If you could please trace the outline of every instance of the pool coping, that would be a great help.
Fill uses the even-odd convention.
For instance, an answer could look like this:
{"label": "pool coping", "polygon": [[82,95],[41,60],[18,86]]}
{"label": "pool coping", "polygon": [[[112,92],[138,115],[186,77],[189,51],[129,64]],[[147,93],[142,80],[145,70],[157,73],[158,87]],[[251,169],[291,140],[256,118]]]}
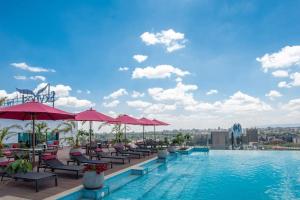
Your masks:
{"label": "pool coping", "polygon": [[[128,171],[130,170],[138,167],[154,160],[156,160],[159,158],[155,157],[148,160],[136,164],[123,169],[113,173],[105,176],[104,179],[105,180],[106,180],[113,177]],[[75,187],[62,192],[52,196],[46,198],[43,200],[56,200],[65,196],[66,196],[71,193],[78,192],[80,190],[84,188],[82,184],[80,185]]]}

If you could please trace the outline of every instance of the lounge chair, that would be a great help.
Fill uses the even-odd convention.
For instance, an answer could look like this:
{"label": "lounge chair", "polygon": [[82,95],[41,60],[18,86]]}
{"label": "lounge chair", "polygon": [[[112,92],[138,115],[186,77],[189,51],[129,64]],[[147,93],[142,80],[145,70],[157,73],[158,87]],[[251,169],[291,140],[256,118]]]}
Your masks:
{"label": "lounge chair", "polygon": [[109,152],[106,152],[100,151],[96,149],[94,154],[94,158],[95,157],[100,160],[105,159],[110,159],[112,163],[121,163],[116,161],[121,161],[123,165],[124,164],[127,163],[125,162],[126,160],[128,164],[129,162],[130,164],[130,157],[128,156],[119,156],[115,155],[115,156],[109,154]]}
{"label": "lounge chair", "polygon": [[18,173],[11,176],[11,178],[12,178],[16,180],[21,180],[35,182],[35,189],[37,193],[39,190],[39,182],[43,180],[48,179],[54,178],[55,184],[56,187],[57,185],[57,175],[52,173],[44,172],[29,172],[25,173]]}
{"label": "lounge chair", "polygon": [[42,158],[42,164],[38,166],[37,170],[39,171],[40,168],[49,169],[53,172],[56,170],[68,171],[75,172],[76,174],[76,178],[79,178],[79,174],[82,170],[83,172],[83,166],[71,165],[66,165],[64,164],[56,158],[50,157]]}
{"label": "lounge chair", "polygon": [[150,156],[149,155],[151,154],[151,150],[147,149],[139,148],[135,148],[129,145],[126,146],[129,151],[135,152],[139,152],[143,154],[144,155]]}
{"label": "lounge chair", "polygon": [[111,155],[115,154],[116,155],[128,156],[131,157],[140,159],[143,155],[144,154],[140,152],[136,152],[125,150],[124,150],[121,148],[115,147],[116,152],[111,152]]}
{"label": "lounge chair", "polygon": [[87,158],[82,154],[80,153],[81,154],[76,154],[70,155],[70,158],[76,162],[77,162],[78,165],[83,164],[103,164],[110,165],[110,168],[112,168],[112,162],[110,161],[93,160],[91,160]]}

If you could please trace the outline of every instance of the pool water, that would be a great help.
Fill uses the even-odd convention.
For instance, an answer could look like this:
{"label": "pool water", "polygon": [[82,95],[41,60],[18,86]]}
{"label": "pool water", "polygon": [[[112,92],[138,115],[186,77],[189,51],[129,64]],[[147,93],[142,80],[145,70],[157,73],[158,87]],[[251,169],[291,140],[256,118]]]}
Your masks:
{"label": "pool water", "polygon": [[188,155],[179,155],[174,159],[164,164],[145,175],[140,177],[116,190],[103,199],[108,200],[136,200],[140,199],[147,200],[156,200],[160,199],[171,200],[177,199],[184,200],[200,199],[207,200],[257,200],[282,199],[286,200],[293,199],[300,199],[300,152],[282,151],[211,151],[207,154],[199,152],[194,152]]}

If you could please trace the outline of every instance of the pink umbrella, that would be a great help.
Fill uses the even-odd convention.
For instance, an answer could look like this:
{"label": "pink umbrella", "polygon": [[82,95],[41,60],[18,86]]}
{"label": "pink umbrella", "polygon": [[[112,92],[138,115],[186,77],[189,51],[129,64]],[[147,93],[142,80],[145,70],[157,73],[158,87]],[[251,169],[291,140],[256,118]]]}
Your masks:
{"label": "pink umbrella", "polygon": [[32,155],[33,167],[35,164],[35,120],[61,120],[74,119],[74,115],[70,113],[51,107],[38,102],[33,101],[31,102],[30,102],[13,106],[1,108],[0,111],[0,118],[6,119],[23,120],[32,120],[32,149],[33,157]]}
{"label": "pink umbrella", "polygon": [[171,124],[169,124],[164,122],[154,119],[152,121],[154,124],[154,140],[156,140],[155,129],[156,126],[167,126]]}
{"label": "pink umbrella", "polygon": [[91,139],[92,125],[92,121],[110,122],[118,122],[113,118],[108,116],[90,108],[89,110],[84,111],[77,114],[76,113],[75,120],[78,121],[89,121],[89,135],[90,149],[91,147]]}
{"label": "pink umbrella", "polygon": [[115,119],[118,122],[114,122],[112,123],[120,124],[124,124],[125,129],[125,133],[124,134],[126,140],[126,126],[127,124],[134,125],[142,125],[142,122],[139,120],[135,118],[125,114],[123,115],[121,115]]}
{"label": "pink umbrella", "polygon": [[157,123],[151,120],[144,117],[140,119],[139,120],[143,126],[143,142],[145,138],[144,135],[144,130],[145,126],[153,126],[157,124]]}

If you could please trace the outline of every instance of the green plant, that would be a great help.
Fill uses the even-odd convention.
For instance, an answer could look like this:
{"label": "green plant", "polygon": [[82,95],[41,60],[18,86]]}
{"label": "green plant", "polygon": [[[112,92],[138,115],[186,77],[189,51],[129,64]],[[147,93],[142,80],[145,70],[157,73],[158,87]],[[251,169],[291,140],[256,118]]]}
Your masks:
{"label": "green plant", "polygon": [[173,137],[172,144],[181,146],[184,142],[185,140],[184,135],[182,133],[178,133],[175,137],[174,139]]}
{"label": "green plant", "polygon": [[9,165],[7,168],[7,172],[10,174],[22,173],[26,173],[30,171],[32,171],[32,165],[28,160],[22,159],[18,159],[20,160],[17,160],[10,164]]}
{"label": "green plant", "polygon": [[74,148],[76,148],[80,146],[80,141],[82,141],[89,136],[89,132],[84,130],[78,130],[76,134],[73,136],[64,138],[64,139],[68,144]]}
{"label": "green plant", "polygon": [[121,124],[116,124],[112,129],[111,133],[112,132],[115,136],[115,139],[111,142],[115,143],[119,143],[122,142],[124,133],[122,132],[124,132],[124,128],[122,128]]}
{"label": "green plant", "polygon": [[4,157],[2,150],[0,148],[0,157]]}
{"label": "green plant", "polygon": [[0,130],[0,148],[1,150],[4,146],[4,144],[3,144],[5,139],[7,139],[12,136],[18,133],[14,131],[11,130],[13,129],[17,129],[22,130],[22,127],[18,125],[13,125],[11,126],[5,127],[1,129]]}

